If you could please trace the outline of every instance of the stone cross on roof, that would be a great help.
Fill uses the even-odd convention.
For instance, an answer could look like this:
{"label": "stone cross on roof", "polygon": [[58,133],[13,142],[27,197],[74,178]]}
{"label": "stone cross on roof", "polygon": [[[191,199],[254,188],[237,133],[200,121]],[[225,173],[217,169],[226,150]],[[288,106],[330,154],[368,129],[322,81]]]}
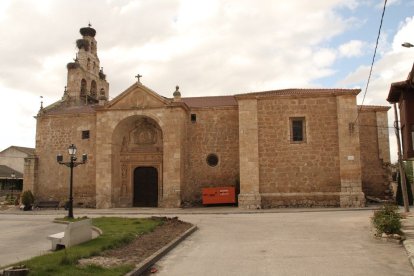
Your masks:
{"label": "stone cross on roof", "polygon": [[138,74],[134,77],[137,78],[137,82],[140,83],[141,83],[140,81],[140,77],[141,79],[142,75]]}

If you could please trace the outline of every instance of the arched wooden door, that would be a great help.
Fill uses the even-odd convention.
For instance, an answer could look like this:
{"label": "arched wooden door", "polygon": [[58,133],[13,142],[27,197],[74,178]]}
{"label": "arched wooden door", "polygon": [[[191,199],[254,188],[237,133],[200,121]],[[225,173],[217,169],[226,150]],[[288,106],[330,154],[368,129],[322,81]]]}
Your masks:
{"label": "arched wooden door", "polygon": [[158,172],[156,168],[152,167],[137,167],[134,171],[134,191],[133,206],[138,207],[158,207]]}

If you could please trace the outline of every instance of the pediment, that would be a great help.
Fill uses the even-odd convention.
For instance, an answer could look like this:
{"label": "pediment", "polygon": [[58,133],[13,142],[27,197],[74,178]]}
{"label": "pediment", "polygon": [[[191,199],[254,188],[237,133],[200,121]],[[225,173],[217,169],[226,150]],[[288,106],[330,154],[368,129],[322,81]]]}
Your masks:
{"label": "pediment", "polygon": [[150,89],[141,84],[137,83],[130,87],[125,91],[110,101],[106,107],[110,109],[141,109],[152,108],[163,107],[169,104],[170,100],[163,97],[158,94]]}

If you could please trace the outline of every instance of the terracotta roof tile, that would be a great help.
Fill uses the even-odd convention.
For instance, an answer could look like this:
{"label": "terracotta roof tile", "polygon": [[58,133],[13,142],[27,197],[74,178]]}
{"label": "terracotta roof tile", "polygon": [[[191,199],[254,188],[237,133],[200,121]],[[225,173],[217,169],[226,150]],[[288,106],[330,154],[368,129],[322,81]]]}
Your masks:
{"label": "terracotta roof tile", "polygon": [[375,111],[387,111],[392,107],[388,106],[371,105],[358,105],[358,109],[362,111],[366,111],[370,110]]}
{"label": "terracotta roof tile", "polygon": [[15,146],[11,146],[11,147],[16,149],[29,155],[34,155],[35,151],[35,149],[34,148],[24,147]]}
{"label": "terracotta roof tile", "polygon": [[361,90],[359,89],[338,89],[336,88],[332,89],[318,88],[310,89],[306,88],[302,89],[293,88],[291,89],[273,90],[258,92],[254,92],[242,94],[240,94],[234,95],[238,98],[248,97],[255,96],[263,96],[296,95],[301,95],[324,94],[335,94],[333,95],[342,94],[355,94],[355,95],[359,94]]}
{"label": "terracotta roof tile", "polygon": [[46,112],[44,113],[53,115],[56,114],[69,114],[88,113],[93,113],[95,112],[95,108],[93,108],[97,106],[86,105],[83,105],[79,106],[59,106],[57,107],[46,111]]}

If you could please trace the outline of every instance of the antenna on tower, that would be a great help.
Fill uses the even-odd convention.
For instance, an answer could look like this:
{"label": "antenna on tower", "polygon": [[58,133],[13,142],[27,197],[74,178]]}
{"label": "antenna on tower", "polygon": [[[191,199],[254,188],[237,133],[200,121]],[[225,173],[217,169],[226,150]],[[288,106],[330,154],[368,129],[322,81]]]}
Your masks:
{"label": "antenna on tower", "polygon": [[40,96],[41,101],[40,104],[40,109],[43,109],[43,96]]}

